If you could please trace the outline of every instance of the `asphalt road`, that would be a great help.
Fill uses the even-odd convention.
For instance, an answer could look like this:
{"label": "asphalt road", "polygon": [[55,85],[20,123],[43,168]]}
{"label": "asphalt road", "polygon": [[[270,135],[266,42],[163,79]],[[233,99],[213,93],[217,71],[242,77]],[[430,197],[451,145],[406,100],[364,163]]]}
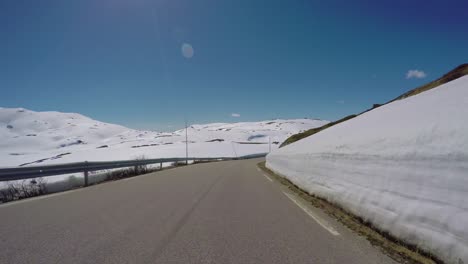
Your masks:
{"label": "asphalt road", "polygon": [[73,191],[0,205],[0,263],[212,263],[394,263],[391,259],[364,239],[353,233],[317,209],[308,206],[293,194],[287,193],[282,185],[266,177],[256,166],[261,159],[200,164],[158,172],[129,179],[102,184]]}

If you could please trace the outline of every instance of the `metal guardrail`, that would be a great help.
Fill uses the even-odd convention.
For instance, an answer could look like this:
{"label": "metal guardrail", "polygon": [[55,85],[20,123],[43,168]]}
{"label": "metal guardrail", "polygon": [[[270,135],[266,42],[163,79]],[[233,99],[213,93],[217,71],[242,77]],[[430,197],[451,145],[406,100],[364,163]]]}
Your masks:
{"label": "metal guardrail", "polygon": [[82,162],[37,166],[20,167],[8,168],[0,168],[0,181],[6,181],[28,179],[40,177],[50,176],[81,172],[84,173],[86,187],[88,184],[88,173],[91,171],[96,171],[110,169],[139,166],[159,163],[162,169],[162,163],[187,161],[185,160],[202,161],[233,160],[265,157],[267,153],[262,153],[260,154],[256,154],[237,157],[198,158],[194,157],[184,158],[167,158],[155,159],[133,160],[110,161],[96,162]]}

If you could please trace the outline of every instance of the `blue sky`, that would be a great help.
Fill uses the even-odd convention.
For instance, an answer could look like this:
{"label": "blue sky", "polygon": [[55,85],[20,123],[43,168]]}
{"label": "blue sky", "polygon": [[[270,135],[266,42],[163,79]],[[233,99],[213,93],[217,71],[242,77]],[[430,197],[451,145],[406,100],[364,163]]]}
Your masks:
{"label": "blue sky", "polygon": [[[313,117],[332,120],[367,109],[374,103],[382,103],[406,91],[436,78],[460,64],[468,62],[468,3],[461,1],[277,1],[164,0],[133,0],[27,1],[0,1],[0,107],[22,107],[38,111],[51,110],[80,113],[102,121],[121,124],[135,128],[167,130],[181,127],[185,116],[193,123],[246,121],[276,118],[292,118]],[[193,57],[183,57],[181,50],[185,42],[193,47]],[[406,78],[409,70],[418,70],[411,73],[412,78]],[[241,117],[231,117],[235,112]]]}

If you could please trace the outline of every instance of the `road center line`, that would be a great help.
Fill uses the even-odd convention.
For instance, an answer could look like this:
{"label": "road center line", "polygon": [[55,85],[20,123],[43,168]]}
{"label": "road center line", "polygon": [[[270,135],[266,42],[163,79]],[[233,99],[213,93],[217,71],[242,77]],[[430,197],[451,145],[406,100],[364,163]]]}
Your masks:
{"label": "road center line", "polygon": [[304,205],[299,202],[294,196],[283,191],[284,194],[300,208],[305,212],[321,226],[333,235],[336,236],[340,235],[329,223],[317,216],[308,208]]}

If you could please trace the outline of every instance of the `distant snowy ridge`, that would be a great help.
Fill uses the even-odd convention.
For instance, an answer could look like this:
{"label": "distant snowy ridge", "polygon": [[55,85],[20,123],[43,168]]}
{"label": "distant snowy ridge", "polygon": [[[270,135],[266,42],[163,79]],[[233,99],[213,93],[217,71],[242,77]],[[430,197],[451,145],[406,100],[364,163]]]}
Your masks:
{"label": "distant snowy ridge", "polygon": [[468,75],[438,87],[402,100],[398,100],[331,127],[316,134],[274,151],[267,156],[267,167],[287,178],[305,190],[342,206],[348,210],[395,236],[430,252],[450,263],[468,262]]}
{"label": "distant snowy ridge", "polygon": [[[82,161],[86,160],[91,161],[118,160],[133,159],[143,156],[147,158],[178,157],[185,157],[185,129],[172,132],[160,132],[136,130],[117,125],[97,121],[83,115],[74,113],[48,112],[36,112],[21,108],[0,108],[0,167],[21,166]],[[329,123],[328,121],[313,119],[304,119],[282,120],[281,119],[257,122],[221,123],[193,125],[188,128],[189,150],[189,156],[206,157],[230,157],[269,152],[268,142],[272,141],[272,148],[276,148],[279,144],[292,134]]]}

